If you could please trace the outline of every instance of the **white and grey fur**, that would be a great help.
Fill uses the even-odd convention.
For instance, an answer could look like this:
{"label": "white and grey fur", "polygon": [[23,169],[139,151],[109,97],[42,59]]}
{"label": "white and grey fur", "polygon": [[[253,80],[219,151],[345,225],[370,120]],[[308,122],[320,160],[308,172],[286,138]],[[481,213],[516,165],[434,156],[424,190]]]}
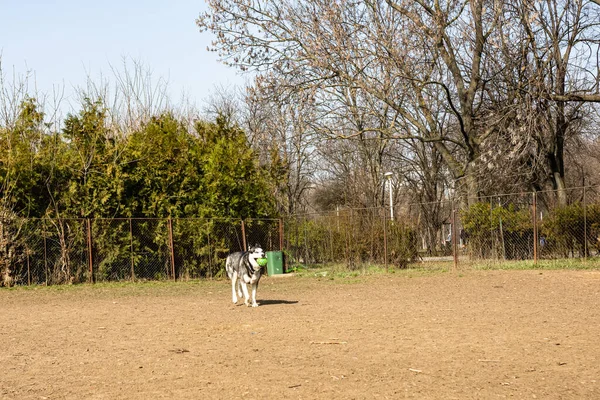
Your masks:
{"label": "white and grey fur", "polygon": [[256,296],[257,287],[262,273],[262,267],[258,265],[256,260],[265,256],[264,251],[259,246],[255,246],[244,252],[236,252],[229,255],[226,260],[226,271],[232,283],[232,300],[235,305],[238,301],[238,297],[244,296],[246,306],[249,306],[249,294],[247,284],[251,284],[252,292],[252,307],[257,307]]}

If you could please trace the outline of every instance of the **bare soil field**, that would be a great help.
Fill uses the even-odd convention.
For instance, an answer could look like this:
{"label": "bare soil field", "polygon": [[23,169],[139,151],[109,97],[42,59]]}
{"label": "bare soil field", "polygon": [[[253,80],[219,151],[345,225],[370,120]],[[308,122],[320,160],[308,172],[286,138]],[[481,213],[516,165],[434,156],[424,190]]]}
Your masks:
{"label": "bare soil field", "polygon": [[263,278],[258,292],[259,308],[232,305],[228,281],[178,283],[107,285],[0,290],[0,399],[325,399],[494,399],[498,398],[539,399],[600,399],[600,271],[475,271],[458,274],[386,274],[346,278],[282,277]]}

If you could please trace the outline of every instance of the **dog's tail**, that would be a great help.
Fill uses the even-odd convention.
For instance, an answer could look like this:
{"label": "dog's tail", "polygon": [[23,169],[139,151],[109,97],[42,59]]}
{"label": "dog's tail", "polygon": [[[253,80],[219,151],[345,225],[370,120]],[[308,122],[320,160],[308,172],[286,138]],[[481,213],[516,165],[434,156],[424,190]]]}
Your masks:
{"label": "dog's tail", "polygon": [[226,260],[226,272],[230,280],[231,279],[232,279],[234,267],[232,258],[229,255]]}
{"label": "dog's tail", "polygon": [[227,272],[227,276],[228,276],[230,280],[233,274],[233,272],[231,268],[231,262],[229,257],[228,256],[226,261],[225,259],[225,271]]}

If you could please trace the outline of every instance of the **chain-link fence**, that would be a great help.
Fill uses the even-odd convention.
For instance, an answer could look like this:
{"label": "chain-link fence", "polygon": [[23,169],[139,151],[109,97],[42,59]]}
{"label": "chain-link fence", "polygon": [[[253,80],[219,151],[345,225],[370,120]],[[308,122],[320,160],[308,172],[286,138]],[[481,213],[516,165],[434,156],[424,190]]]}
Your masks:
{"label": "chain-link fence", "polygon": [[381,209],[354,210],[350,209],[323,214],[315,214],[299,215],[286,220],[285,231],[285,248],[291,259],[303,264],[337,263],[342,262],[351,265],[368,262],[377,263],[385,256],[385,241],[383,237],[386,232],[384,226],[386,222]]}
{"label": "chain-link fence", "polygon": [[267,251],[284,251],[287,270],[302,266],[325,265],[339,265],[344,268],[355,269],[371,265],[400,268],[440,266],[444,268],[463,268],[489,264],[521,262],[569,264],[600,260],[600,187],[567,189],[563,193],[547,192],[500,195],[462,202],[448,201],[394,206],[396,211],[392,216],[388,208],[362,209],[341,209],[327,213],[297,215],[284,219],[238,220],[202,219],[0,219],[0,282],[15,284],[56,284],[72,282],[135,280],[187,279],[223,276],[225,259],[228,254],[258,244]]}
{"label": "chain-link fence", "polygon": [[409,262],[418,258],[418,242],[417,232],[410,219],[392,220],[383,207],[375,209],[346,209],[324,214],[306,214],[287,219],[285,227],[285,248],[290,264],[312,265],[317,264],[343,264],[350,269],[355,269],[365,265],[382,265],[393,264],[404,267]]}
{"label": "chain-link fence", "polygon": [[221,276],[224,270],[225,259],[229,253],[243,250],[257,244],[267,251],[282,251],[282,222],[276,219],[262,220],[230,221],[215,219],[15,219],[1,223],[3,243],[0,266],[3,275],[1,281],[11,280],[11,284],[56,284],[76,282],[135,280],[188,279]]}
{"label": "chain-link fence", "polygon": [[[600,224],[600,200],[597,187],[566,189],[561,195],[554,191],[488,197],[457,213],[456,229],[460,235],[457,239],[459,249],[458,254],[459,264],[488,262],[503,263],[524,260],[530,260],[536,262],[564,264],[583,262],[594,260],[599,256]],[[562,200],[558,196],[564,196]]]}
{"label": "chain-link fence", "polygon": [[387,208],[361,210],[343,209],[334,212],[302,215],[286,220],[285,248],[289,256],[289,263],[306,264],[342,264],[351,269],[366,265],[426,267],[465,268],[490,264],[521,262],[568,264],[600,260],[600,192],[598,187],[567,189],[563,193],[549,192],[509,194],[480,198],[474,201],[447,201],[397,206],[393,218]]}

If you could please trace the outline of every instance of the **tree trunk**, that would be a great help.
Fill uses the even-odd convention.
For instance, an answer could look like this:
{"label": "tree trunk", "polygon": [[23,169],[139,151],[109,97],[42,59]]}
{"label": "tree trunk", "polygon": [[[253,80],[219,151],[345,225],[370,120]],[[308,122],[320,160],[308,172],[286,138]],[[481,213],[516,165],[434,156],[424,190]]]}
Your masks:
{"label": "tree trunk", "polygon": [[466,199],[466,205],[471,206],[479,201],[479,189],[476,171],[475,161],[470,161],[467,166],[464,179],[465,180],[464,191]]}

